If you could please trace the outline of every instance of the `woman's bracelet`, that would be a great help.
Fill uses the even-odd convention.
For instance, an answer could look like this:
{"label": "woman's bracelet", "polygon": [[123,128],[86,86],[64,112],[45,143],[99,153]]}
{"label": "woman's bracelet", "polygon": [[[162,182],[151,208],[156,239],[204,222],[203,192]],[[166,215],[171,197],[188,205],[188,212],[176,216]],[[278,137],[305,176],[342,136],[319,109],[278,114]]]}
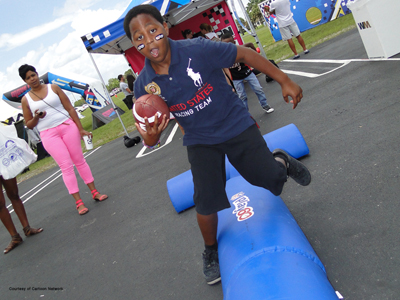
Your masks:
{"label": "woman's bracelet", "polygon": [[142,142],[143,146],[144,146],[152,150],[160,147],[161,143],[159,139],[158,142],[153,146],[148,146],[143,139]]}

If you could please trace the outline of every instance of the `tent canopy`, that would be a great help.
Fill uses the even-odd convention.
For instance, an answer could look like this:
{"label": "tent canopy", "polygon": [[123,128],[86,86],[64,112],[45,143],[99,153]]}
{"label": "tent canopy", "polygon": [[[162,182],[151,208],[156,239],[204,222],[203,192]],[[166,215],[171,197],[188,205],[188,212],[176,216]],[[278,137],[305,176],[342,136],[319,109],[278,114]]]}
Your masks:
{"label": "tent canopy", "polygon": [[126,50],[131,48],[132,44],[126,36],[123,27],[124,18],[130,9],[141,4],[150,4],[156,7],[162,14],[169,27],[172,27],[217,4],[220,0],[173,0],[151,0],[147,1],[139,0],[133,0],[121,16],[114,22],[100,29],[81,37],[82,40],[86,48],[89,53],[118,54],[123,54]]}

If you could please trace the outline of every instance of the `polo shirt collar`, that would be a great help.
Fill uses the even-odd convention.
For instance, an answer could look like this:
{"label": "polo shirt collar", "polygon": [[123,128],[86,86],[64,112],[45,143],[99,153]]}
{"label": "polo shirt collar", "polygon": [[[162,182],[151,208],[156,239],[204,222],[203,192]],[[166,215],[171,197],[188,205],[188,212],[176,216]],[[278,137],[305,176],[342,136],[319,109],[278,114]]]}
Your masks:
{"label": "polo shirt collar", "polygon": [[[170,46],[171,56],[171,60],[170,69],[171,67],[171,66],[179,63],[179,57],[177,51],[178,47],[178,42],[168,38],[168,39]],[[152,78],[156,77],[157,75],[154,70],[151,64],[151,61],[147,58],[145,58],[145,65],[148,71],[149,76]]]}

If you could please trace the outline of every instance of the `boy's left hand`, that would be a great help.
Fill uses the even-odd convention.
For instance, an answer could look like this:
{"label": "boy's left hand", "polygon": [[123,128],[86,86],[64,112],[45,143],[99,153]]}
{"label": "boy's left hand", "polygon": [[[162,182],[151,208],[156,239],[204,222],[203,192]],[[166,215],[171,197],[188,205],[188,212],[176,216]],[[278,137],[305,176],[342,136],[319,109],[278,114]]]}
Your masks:
{"label": "boy's left hand", "polygon": [[[289,81],[285,82],[282,86],[282,94],[285,102],[288,103],[293,103],[293,109],[295,109],[300,102],[303,97],[302,90],[300,86],[298,85],[293,81],[289,79]],[[289,101],[289,95],[293,99]]]}
{"label": "boy's left hand", "polygon": [[166,118],[166,115],[163,115],[161,120],[159,120],[157,114],[155,114],[155,118],[153,126],[150,126],[149,122],[147,117],[143,118],[145,119],[145,126],[146,130],[143,130],[138,123],[135,123],[137,129],[141,135],[146,144],[151,146],[152,145],[156,143],[159,139],[163,130],[167,127],[169,121],[170,120]]}

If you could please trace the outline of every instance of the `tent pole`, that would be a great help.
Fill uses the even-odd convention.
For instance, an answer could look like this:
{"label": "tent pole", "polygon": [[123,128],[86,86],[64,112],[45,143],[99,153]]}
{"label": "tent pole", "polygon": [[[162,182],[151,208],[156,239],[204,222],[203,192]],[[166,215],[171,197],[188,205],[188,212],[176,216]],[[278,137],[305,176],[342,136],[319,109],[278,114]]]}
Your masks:
{"label": "tent pole", "polygon": [[[108,92],[107,95],[112,104],[112,105],[114,109],[126,134],[126,136],[130,137],[129,136],[129,135],[126,128],[125,127],[118,111],[116,106],[110,96]],[[106,86],[106,85],[101,75],[93,58],[90,52],[88,52],[92,62],[97,72],[100,79],[104,86]]]}
{"label": "tent pole", "polygon": [[[260,41],[256,33],[253,25],[249,17],[241,0],[237,0],[242,11],[250,28],[251,32],[251,34],[255,39],[259,49],[260,49],[261,54],[266,58],[267,58],[266,54],[264,50],[263,46]],[[235,8],[233,2],[234,2],[233,0],[231,1],[232,7],[235,11]]]}

